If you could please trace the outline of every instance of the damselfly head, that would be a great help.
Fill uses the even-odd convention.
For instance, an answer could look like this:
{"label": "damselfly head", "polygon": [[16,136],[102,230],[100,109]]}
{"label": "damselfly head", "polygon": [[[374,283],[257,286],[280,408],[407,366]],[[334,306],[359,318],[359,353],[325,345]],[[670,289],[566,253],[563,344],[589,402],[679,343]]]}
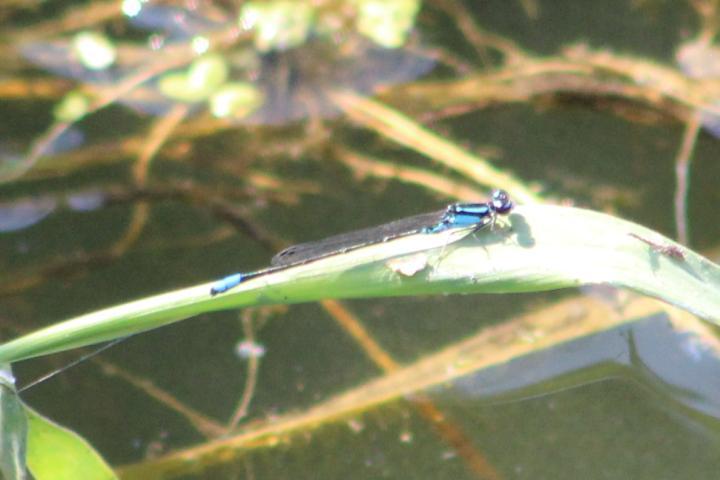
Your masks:
{"label": "damselfly head", "polygon": [[503,190],[497,189],[492,192],[490,204],[492,205],[494,211],[498,214],[506,214],[510,212],[514,206],[513,202],[511,201],[507,192]]}

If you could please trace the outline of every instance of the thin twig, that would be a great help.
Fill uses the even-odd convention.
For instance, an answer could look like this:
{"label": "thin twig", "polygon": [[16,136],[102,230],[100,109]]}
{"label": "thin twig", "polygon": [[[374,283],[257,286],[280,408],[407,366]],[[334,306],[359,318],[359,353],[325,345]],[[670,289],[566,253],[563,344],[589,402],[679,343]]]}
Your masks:
{"label": "thin twig", "polygon": [[676,178],[676,189],[674,197],[674,203],[675,221],[678,241],[685,245],[689,245],[689,230],[687,222],[687,201],[689,186],[689,175],[692,159],[692,155],[701,126],[701,112],[697,112],[687,122],[680,148],[676,156],[675,162]]}

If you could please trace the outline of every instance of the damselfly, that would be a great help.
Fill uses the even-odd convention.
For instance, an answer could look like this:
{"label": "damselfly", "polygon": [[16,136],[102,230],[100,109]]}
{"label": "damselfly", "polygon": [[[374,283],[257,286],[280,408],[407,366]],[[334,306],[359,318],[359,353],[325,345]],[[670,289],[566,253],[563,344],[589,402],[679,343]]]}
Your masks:
{"label": "damselfly", "polygon": [[471,231],[476,231],[488,225],[493,225],[498,215],[507,215],[514,206],[507,193],[502,190],[493,190],[490,201],[478,203],[458,203],[449,205],[445,210],[413,216],[381,225],[334,236],[317,241],[291,246],[274,256],[270,267],[257,271],[230,275],[218,281],[211,287],[210,294],[215,295],[223,293],[248,280],[291,267],[304,264],[330,256],[344,253],[367,246],[381,243],[416,234],[436,234],[450,229],[474,227]]}

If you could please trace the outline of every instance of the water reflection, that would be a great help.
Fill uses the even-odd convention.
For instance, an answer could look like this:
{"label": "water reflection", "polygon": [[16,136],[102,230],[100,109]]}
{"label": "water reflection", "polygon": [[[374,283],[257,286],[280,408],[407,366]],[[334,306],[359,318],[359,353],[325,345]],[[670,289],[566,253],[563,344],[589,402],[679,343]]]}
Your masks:
{"label": "water reflection", "polygon": [[133,15],[127,15],[130,24],[139,29],[156,33],[162,33],[168,41],[185,41],[201,33],[206,33],[223,27],[224,20],[210,18],[210,12],[206,10],[204,15],[199,12],[168,5],[157,5],[145,4]]}
{"label": "water reflection", "polygon": [[659,403],[687,422],[699,422],[714,429],[720,427],[715,421],[720,419],[720,379],[717,375],[720,363],[714,351],[696,335],[676,330],[664,315],[657,315],[644,320],[573,341],[547,351],[541,351],[460,379],[453,383],[452,396],[480,398],[491,403],[524,400],[611,379],[629,379],[653,391],[664,401]]}
{"label": "water reflection", "polygon": [[9,232],[21,230],[29,227],[39,222],[55,210],[57,206],[57,202],[55,198],[51,196],[39,196],[32,198],[26,198],[9,202],[4,202],[0,203],[0,232]]}
{"label": "water reflection", "polygon": [[363,94],[369,94],[383,86],[406,82],[427,73],[435,65],[432,59],[401,50],[377,47],[367,40],[356,38],[354,42],[345,45],[340,52],[336,46],[320,41],[314,41],[301,48],[284,52],[270,53],[262,56],[260,68],[249,76],[256,78],[256,83],[262,86],[267,101],[258,112],[248,118],[248,123],[265,124],[280,124],[309,117],[335,117],[340,111],[327,95],[334,90],[350,90]]}
{"label": "water reflection", "polygon": [[58,137],[53,143],[48,151],[48,154],[58,154],[76,149],[80,147],[85,143],[86,137],[84,133],[77,127],[70,127],[61,134]]}
{"label": "water reflection", "polygon": [[[716,79],[720,78],[720,47],[703,40],[694,40],[680,45],[676,52],[676,60],[682,71],[689,77],[695,79]],[[720,100],[712,103],[705,109],[701,112],[701,120],[704,128],[715,137],[720,138],[720,116],[717,112],[720,107]],[[718,97],[720,97],[720,92],[718,92]]]}
{"label": "water reflection", "polygon": [[[425,55],[401,48],[385,48],[353,31],[337,31],[330,35],[315,26],[302,45],[294,48],[259,51],[249,42],[239,42],[231,49],[221,53],[229,71],[227,82],[248,82],[256,87],[266,101],[254,114],[236,119],[240,123],[277,125],[312,117],[328,118],[338,115],[339,111],[328,96],[333,91],[346,89],[362,94],[371,94],[380,87],[412,80],[430,71],[435,61]],[[71,40],[55,40],[25,43],[19,47],[22,55],[33,64],[58,75],[75,79],[88,85],[107,87],[115,85],[132,74],[151,68],[163,51],[162,45],[206,37],[223,28],[232,28],[236,17],[228,12],[223,20],[216,9],[209,12],[191,11],[169,6],[145,5],[136,16],[129,17],[128,22],[135,27],[153,32],[147,47],[125,42],[116,44],[117,61],[106,69],[94,70],[83,66]],[[162,78],[155,77],[118,101],[147,114],[160,115],[167,113],[177,101],[165,95],[157,88]],[[204,102],[194,101],[199,108]],[[157,43],[158,34],[164,39]]]}
{"label": "water reflection", "polygon": [[30,227],[40,222],[53,212],[60,208],[67,208],[72,211],[85,212],[96,210],[106,204],[107,194],[95,189],[68,194],[46,194],[33,197],[26,197],[10,201],[0,202],[0,232],[9,232],[22,230]]}
{"label": "water reflection", "polygon": [[137,57],[129,54],[129,49],[123,48],[124,53],[120,63],[116,63],[101,70],[95,70],[88,68],[82,64],[73,49],[72,42],[64,39],[38,42],[30,42],[22,44],[18,47],[21,55],[31,63],[59,76],[75,79],[87,84],[102,85],[112,85],[141,65],[138,61],[129,61],[128,57]]}
{"label": "water reflection", "polygon": [[107,195],[101,191],[93,189],[70,194],[68,194],[65,200],[67,205],[71,210],[81,212],[87,212],[96,210],[104,206],[107,201]]}

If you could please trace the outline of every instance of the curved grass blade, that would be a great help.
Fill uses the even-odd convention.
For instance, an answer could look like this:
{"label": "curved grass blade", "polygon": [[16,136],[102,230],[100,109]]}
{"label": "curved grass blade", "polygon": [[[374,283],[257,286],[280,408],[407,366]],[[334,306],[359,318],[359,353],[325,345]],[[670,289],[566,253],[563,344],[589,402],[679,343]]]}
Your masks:
{"label": "curved grass blade", "polygon": [[557,206],[529,205],[517,207],[505,226],[478,231],[455,229],[438,234],[418,234],[328,257],[268,274],[248,281],[226,294],[210,297],[208,284],[162,294],[74,318],[0,345],[0,362],[10,362],[87,345],[149,330],[209,311],[279,303],[290,304],[330,298],[354,298],[457,293],[504,293],[538,291],[602,283],[634,290],[685,309],[708,321],[720,324],[720,267],[703,257],[642,226],[593,211]]}
{"label": "curved grass blade", "polygon": [[0,365],[0,478],[7,479],[24,479],[28,477],[25,467],[27,435],[28,426],[24,408],[15,390],[13,377],[10,368],[6,365]]}

